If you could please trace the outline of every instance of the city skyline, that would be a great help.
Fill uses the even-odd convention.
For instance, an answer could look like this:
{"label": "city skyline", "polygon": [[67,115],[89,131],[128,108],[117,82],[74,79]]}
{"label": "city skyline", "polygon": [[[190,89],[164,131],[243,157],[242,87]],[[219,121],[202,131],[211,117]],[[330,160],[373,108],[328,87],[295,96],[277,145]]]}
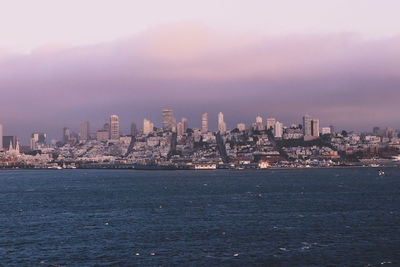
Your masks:
{"label": "city skyline", "polygon": [[[225,133],[236,128],[241,130],[253,128],[260,131],[271,129],[273,134],[279,137],[282,137],[284,127],[289,128],[295,125],[301,125],[303,128],[305,140],[311,140],[323,133],[324,129],[333,127],[339,132],[343,130],[346,131],[364,133],[374,133],[376,129],[388,129],[386,128],[400,129],[392,125],[376,125],[371,128],[362,131],[355,129],[346,129],[338,128],[334,125],[328,122],[324,122],[320,126],[320,119],[306,114],[301,115],[297,121],[285,122],[280,121],[278,117],[256,115],[253,120],[243,121],[234,121],[235,118],[231,118],[232,123],[228,126],[225,121],[223,112],[218,112],[214,119],[209,120],[208,112],[202,113],[200,117],[193,121],[188,120],[186,117],[182,116],[180,121],[175,118],[173,109],[161,109],[160,119],[155,121],[143,118],[141,122],[132,121],[121,127],[119,115],[114,114],[105,119],[103,124],[92,123],[91,121],[83,121],[73,126],[65,126],[54,136],[43,130],[33,131],[24,135],[18,135],[8,132],[4,133],[4,125],[0,123],[0,136],[4,136],[18,138],[22,145],[29,145],[34,134],[45,134],[47,142],[58,141],[65,143],[72,138],[79,140],[87,140],[93,138],[103,140],[118,140],[120,136],[128,136],[135,132],[141,131],[146,134],[153,133],[153,128],[162,129],[166,131],[185,133],[188,128],[200,130],[203,133],[208,131]],[[9,145],[8,141],[7,144],[3,144],[4,147]],[[29,136],[25,141],[24,136]],[[277,124],[279,128],[276,129]]]}

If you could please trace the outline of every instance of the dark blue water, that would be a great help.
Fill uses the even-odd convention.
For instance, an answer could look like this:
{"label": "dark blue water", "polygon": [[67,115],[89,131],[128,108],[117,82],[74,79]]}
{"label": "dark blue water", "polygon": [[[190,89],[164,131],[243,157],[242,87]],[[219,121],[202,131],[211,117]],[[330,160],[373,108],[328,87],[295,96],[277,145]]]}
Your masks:
{"label": "dark blue water", "polygon": [[386,169],[387,176],[380,179],[376,169],[344,169],[268,171],[149,171],[78,170],[50,171],[0,171],[0,263],[5,266],[102,266],[209,265],[252,266],[256,265],[279,266],[353,266],[391,264],[400,265],[400,169]]}

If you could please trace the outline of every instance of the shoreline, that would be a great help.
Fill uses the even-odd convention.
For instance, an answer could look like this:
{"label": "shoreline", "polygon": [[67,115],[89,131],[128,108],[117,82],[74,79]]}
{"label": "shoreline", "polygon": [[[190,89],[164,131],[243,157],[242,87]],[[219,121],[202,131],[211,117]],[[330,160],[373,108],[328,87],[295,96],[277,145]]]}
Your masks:
{"label": "shoreline", "polygon": [[124,170],[129,171],[127,170],[134,171],[201,171],[218,171],[222,170],[229,171],[273,171],[278,170],[276,171],[283,170],[304,170],[327,169],[358,169],[358,168],[362,169],[369,168],[373,169],[392,168],[400,168],[400,164],[392,164],[394,165],[372,166],[340,166],[318,167],[306,167],[302,168],[290,167],[273,167],[260,169],[258,168],[248,168],[240,169],[230,168],[232,169],[227,168],[205,169],[193,169],[177,168],[153,169],[147,168],[149,169],[143,168],[138,169],[136,168],[78,168],[74,169],[68,168],[59,169],[47,168],[0,168],[0,171],[21,170],[42,170],[40,171],[46,170],[50,171],[77,170]]}

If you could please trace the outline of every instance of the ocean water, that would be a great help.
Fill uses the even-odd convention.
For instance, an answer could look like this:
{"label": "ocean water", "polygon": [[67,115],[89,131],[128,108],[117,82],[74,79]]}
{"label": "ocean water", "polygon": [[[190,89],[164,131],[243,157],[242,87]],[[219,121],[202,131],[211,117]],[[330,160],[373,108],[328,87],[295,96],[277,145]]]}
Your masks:
{"label": "ocean water", "polygon": [[400,168],[387,168],[385,177],[379,177],[376,169],[335,169],[256,171],[144,171],[122,170],[22,170],[0,171],[0,265],[7,266],[242,266],[327,266],[400,265]]}

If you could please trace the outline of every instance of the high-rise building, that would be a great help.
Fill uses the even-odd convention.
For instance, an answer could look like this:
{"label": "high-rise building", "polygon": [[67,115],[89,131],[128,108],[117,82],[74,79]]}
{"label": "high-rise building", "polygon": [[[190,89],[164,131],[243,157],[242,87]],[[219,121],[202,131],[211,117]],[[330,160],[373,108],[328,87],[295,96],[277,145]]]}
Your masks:
{"label": "high-rise building", "polygon": [[273,130],[275,126],[276,119],[274,118],[267,118],[266,127],[267,130]]}
{"label": "high-rise building", "polygon": [[112,140],[116,140],[120,138],[119,120],[119,117],[116,115],[111,115],[110,118],[110,137]]}
{"label": "high-rise building", "polygon": [[177,134],[178,136],[182,136],[184,132],[184,129],[183,122],[178,122],[177,127]]}
{"label": "high-rise building", "polygon": [[245,131],[246,127],[247,126],[243,123],[238,123],[237,125],[237,129],[240,131]]}
{"label": "high-rise building", "polygon": [[201,132],[204,133],[208,132],[208,113],[204,113],[203,112],[202,117]]}
{"label": "high-rise building", "polygon": [[65,127],[63,129],[63,139],[62,139],[64,144],[68,143],[70,141],[71,133],[69,128]]}
{"label": "high-rise building", "polygon": [[282,123],[278,121],[275,123],[274,130],[274,137],[277,138],[282,138],[283,134],[283,123]]}
{"label": "high-rise building", "polygon": [[147,135],[153,132],[154,126],[154,124],[148,120],[146,119],[144,119],[143,122],[143,134],[146,135]]}
{"label": "high-rise building", "polygon": [[1,123],[0,126],[0,149],[1,151],[4,147],[3,146],[3,127]]}
{"label": "high-rise building", "polygon": [[308,115],[304,115],[303,118],[303,128],[304,138],[307,139],[311,139],[312,135],[312,117]]}
{"label": "high-rise building", "polygon": [[181,121],[183,125],[183,133],[187,133],[186,132],[188,128],[188,123],[187,118],[183,117],[181,120]]}
{"label": "high-rise building", "polygon": [[135,123],[131,123],[131,136],[136,136],[137,134],[137,127]]}
{"label": "high-rise building", "polygon": [[173,131],[175,127],[176,130],[176,120],[173,116],[173,110],[169,109],[163,109],[162,112],[162,126],[164,131]]}
{"label": "high-rise building", "polygon": [[303,126],[304,140],[308,141],[319,137],[319,119],[313,118],[312,117],[308,115],[304,115],[303,118]]}
{"label": "high-rise building", "polygon": [[256,119],[255,126],[256,130],[261,131],[264,129],[263,125],[263,121],[261,116],[257,116]]}
{"label": "high-rise building", "polygon": [[222,112],[219,112],[218,117],[218,131],[222,134],[226,132],[226,123],[224,121],[224,117]]}
{"label": "high-rise building", "polygon": [[319,136],[319,119],[313,119],[312,122],[312,134],[313,138],[318,138]]}
{"label": "high-rise building", "polygon": [[47,134],[43,133],[34,133],[31,135],[30,146],[32,150],[34,150],[38,148],[38,145],[44,145],[46,144]]}
{"label": "high-rise building", "polygon": [[90,122],[88,121],[84,122],[83,121],[80,125],[80,139],[83,140],[89,140],[90,138]]}

